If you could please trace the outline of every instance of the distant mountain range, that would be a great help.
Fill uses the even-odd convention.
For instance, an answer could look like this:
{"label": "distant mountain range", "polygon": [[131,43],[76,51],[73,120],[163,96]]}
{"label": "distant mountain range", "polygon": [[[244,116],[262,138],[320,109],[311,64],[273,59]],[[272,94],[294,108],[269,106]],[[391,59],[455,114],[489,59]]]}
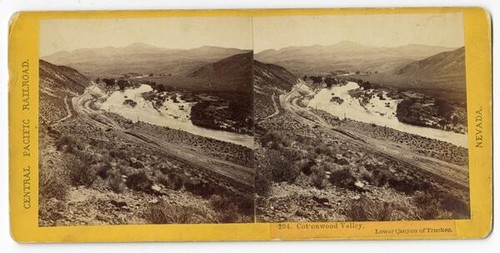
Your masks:
{"label": "distant mountain range", "polygon": [[72,85],[89,82],[87,78],[121,76],[126,73],[156,74],[160,77],[155,81],[178,88],[202,91],[233,92],[245,93],[253,91],[252,84],[267,94],[290,90],[298,78],[304,75],[329,73],[338,70],[373,72],[369,75],[357,75],[360,79],[388,86],[425,90],[439,92],[438,96],[450,97],[450,91],[456,98],[463,99],[465,90],[465,48],[454,49],[443,47],[420,45],[415,44],[397,47],[373,47],[345,41],[329,46],[315,45],[311,46],[289,47],[278,50],[265,50],[255,55],[249,50],[206,46],[189,50],[160,48],[140,43],[120,48],[111,47],[92,49],[81,49],[70,52],[60,52],[44,57],[41,63],[40,78],[49,84],[47,92],[59,92],[60,89],[80,93],[85,85]]}
{"label": "distant mountain range", "polygon": [[103,76],[120,76],[126,73],[134,72],[145,74],[185,75],[202,66],[236,54],[247,53],[252,51],[233,48],[226,48],[209,46],[205,46],[193,49],[170,49],[155,47],[147,44],[137,43],[124,47],[112,47],[80,49],[69,52],[63,51],[42,57],[42,59],[57,65],[65,65],[76,69],[83,74],[91,78]]}
{"label": "distant mountain range", "polygon": [[298,46],[288,47],[277,50],[271,49],[260,52],[255,55],[255,59],[262,62],[276,64],[284,67],[296,75],[301,76],[307,74],[325,74],[336,70],[384,72],[391,71],[412,62],[416,60],[420,60],[441,52],[453,50],[454,48],[413,44],[396,47],[377,47],[364,45],[348,41],[343,41],[335,44],[326,46],[322,45],[302,46]]}

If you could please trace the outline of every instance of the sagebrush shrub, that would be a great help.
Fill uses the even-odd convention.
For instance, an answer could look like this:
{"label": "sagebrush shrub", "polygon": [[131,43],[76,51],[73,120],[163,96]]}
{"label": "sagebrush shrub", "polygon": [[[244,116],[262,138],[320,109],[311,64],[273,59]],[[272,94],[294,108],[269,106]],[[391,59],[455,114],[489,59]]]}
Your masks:
{"label": "sagebrush shrub", "polygon": [[333,171],[330,176],[329,180],[332,185],[335,185],[344,188],[349,188],[353,186],[356,181],[356,178],[350,169],[346,168],[343,169],[334,171]]}
{"label": "sagebrush shrub", "polygon": [[156,224],[183,224],[200,223],[199,216],[204,217],[205,213],[201,209],[191,206],[182,206],[174,204],[170,204],[162,200],[157,203],[148,205],[144,213],[144,218],[151,223]]}
{"label": "sagebrush shrub", "polygon": [[164,186],[173,190],[180,190],[183,186],[184,183],[182,177],[174,173],[169,173],[168,175],[161,177],[161,182]]}
{"label": "sagebrush shrub", "polygon": [[323,167],[318,166],[314,166],[310,177],[313,185],[314,186],[319,189],[324,189],[328,183],[326,173]]}
{"label": "sagebrush shrub", "polygon": [[152,182],[145,173],[146,172],[141,171],[141,172],[128,176],[128,177],[126,181],[126,186],[129,188],[134,190],[147,192],[151,190],[151,186],[154,184]]}
{"label": "sagebrush shrub", "polygon": [[59,200],[64,200],[68,193],[69,188],[68,175],[63,170],[56,167],[48,166],[44,166],[40,165],[39,170],[39,192],[41,197],[46,199],[55,198]]}
{"label": "sagebrush shrub", "polygon": [[300,173],[300,172],[299,168],[291,161],[284,158],[286,157],[279,155],[277,157],[273,157],[270,161],[269,160],[271,168],[273,181],[278,182],[293,182]]}
{"label": "sagebrush shrub", "polygon": [[94,182],[97,177],[98,170],[97,166],[90,164],[88,160],[82,159],[77,156],[70,160],[68,167],[69,175],[72,185],[77,186],[81,185],[90,186]]}
{"label": "sagebrush shrub", "polygon": [[210,203],[214,210],[217,214],[217,221],[223,223],[247,222],[251,220],[253,216],[254,210],[254,203],[253,198],[248,198],[240,196],[238,197],[230,197],[222,195],[213,195],[210,199]]}
{"label": "sagebrush shrub", "polygon": [[109,186],[112,191],[116,193],[122,193],[126,187],[121,174],[118,170],[113,170],[108,173],[108,175],[109,175],[107,179]]}
{"label": "sagebrush shrub", "polygon": [[393,220],[393,208],[392,204],[386,202],[369,200],[369,199],[362,197],[361,199],[352,201],[345,211],[345,215],[352,221],[388,221]]}

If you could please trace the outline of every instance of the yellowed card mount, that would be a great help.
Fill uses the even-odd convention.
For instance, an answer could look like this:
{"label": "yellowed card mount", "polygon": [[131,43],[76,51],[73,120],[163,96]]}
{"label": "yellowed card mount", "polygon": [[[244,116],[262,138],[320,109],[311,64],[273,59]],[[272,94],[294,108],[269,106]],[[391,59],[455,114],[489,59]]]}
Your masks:
{"label": "yellowed card mount", "polygon": [[492,119],[491,26],[489,14],[483,8],[464,8],[328,9],[152,11],[24,12],[12,17],[9,42],[10,211],[12,235],[18,242],[96,242],[351,239],[447,239],[482,238],[490,233],[492,225]]}

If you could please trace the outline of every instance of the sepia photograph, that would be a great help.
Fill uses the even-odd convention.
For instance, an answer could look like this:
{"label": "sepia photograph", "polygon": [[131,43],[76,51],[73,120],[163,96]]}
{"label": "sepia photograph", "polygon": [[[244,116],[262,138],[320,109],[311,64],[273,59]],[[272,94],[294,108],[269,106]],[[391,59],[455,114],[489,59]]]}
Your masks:
{"label": "sepia photograph", "polygon": [[255,17],[253,21],[254,57],[254,77],[256,157],[256,221],[263,222],[440,220],[445,219],[470,219],[464,32],[462,12],[436,14],[406,14]]}
{"label": "sepia photograph", "polygon": [[253,96],[252,75],[253,68],[252,33],[252,21],[250,17],[174,17],[168,18],[46,19],[40,21],[39,62],[39,207],[38,223],[40,227],[88,225],[229,223],[246,223],[254,221],[254,178]]}
{"label": "sepia photograph", "polygon": [[39,104],[39,226],[283,222],[302,222],[432,220],[470,219],[464,34],[462,13],[443,13],[439,14],[380,14],[366,15],[96,19],[48,19],[40,21]]}

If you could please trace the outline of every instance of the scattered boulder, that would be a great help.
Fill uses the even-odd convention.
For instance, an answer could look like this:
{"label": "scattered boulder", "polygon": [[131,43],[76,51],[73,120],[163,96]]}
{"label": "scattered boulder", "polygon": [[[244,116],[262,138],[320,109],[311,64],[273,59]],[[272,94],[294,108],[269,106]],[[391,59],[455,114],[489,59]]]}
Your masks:
{"label": "scattered boulder", "polygon": [[348,162],[347,159],[341,156],[337,156],[333,158],[334,163],[341,165],[347,165],[349,164],[349,160]]}
{"label": "scattered boulder", "polygon": [[107,218],[103,215],[101,214],[97,214],[95,217],[96,220],[105,222],[106,220],[107,222]]}
{"label": "scattered boulder", "polygon": [[308,213],[301,209],[298,209],[295,214],[296,215],[298,216],[307,218],[309,216]]}
{"label": "scattered boulder", "polygon": [[138,160],[134,158],[130,158],[129,165],[130,167],[138,169],[144,168],[144,164],[140,161],[138,161]]}
{"label": "scattered boulder", "polygon": [[360,181],[356,181],[354,184],[354,186],[355,186],[359,188],[363,189],[365,185],[364,183]]}
{"label": "scattered boulder", "polygon": [[111,200],[110,203],[115,206],[120,208],[127,207],[128,207],[127,203],[124,201],[119,201]]}
{"label": "scattered boulder", "polygon": [[171,170],[170,166],[169,166],[165,164],[166,165],[161,165],[159,166],[159,170],[164,174],[168,174]]}
{"label": "scattered boulder", "polygon": [[151,190],[153,194],[158,195],[164,195],[165,193],[162,189],[160,185],[154,184],[151,186]]}
{"label": "scattered boulder", "polygon": [[326,179],[330,179],[331,173],[332,175],[331,171],[325,171]]}
{"label": "scattered boulder", "polygon": [[359,195],[353,195],[355,196],[351,196],[350,199],[353,200],[357,200],[361,199],[361,196]]}
{"label": "scattered boulder", "polygon": [[323,197],[319,197],[313,196],[312,199],[313,200],[318,203],[321,204],[325,205],[329,204],[329,200],[328,199]]}
{"label": "scattered boulder", "polygon": [[144,155],[141,155],[137,157],[137,161],[138,160],[143,162],[148,160],[149,159],[148,156]]}

